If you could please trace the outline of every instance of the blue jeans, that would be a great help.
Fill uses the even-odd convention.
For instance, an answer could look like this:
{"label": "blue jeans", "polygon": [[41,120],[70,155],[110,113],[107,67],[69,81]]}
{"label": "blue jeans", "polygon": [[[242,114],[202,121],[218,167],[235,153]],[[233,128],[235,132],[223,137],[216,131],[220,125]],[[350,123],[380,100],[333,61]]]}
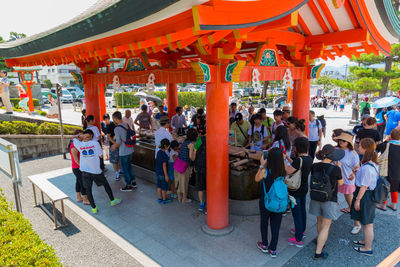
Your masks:
{"label": "blue jeans", "polygon": [[292,209],[291,208],[295,227],[295,236],[297,242],[302,241],[303,237],[303,232],[305,231],[306,227],[307,214],[306,213],[306,196],[301,196],[303,197],[296,197],[296,204]]}
{"label": "blue jeans", "polygon": [[132,154],[124,156],[120,156],[120,160],[121,168],[123,172],[123,176],[126,183],[126,185],[131,185],[132,181],[136,180],[135,179],[135,177],[133,169],[131,165],[132,158]]}

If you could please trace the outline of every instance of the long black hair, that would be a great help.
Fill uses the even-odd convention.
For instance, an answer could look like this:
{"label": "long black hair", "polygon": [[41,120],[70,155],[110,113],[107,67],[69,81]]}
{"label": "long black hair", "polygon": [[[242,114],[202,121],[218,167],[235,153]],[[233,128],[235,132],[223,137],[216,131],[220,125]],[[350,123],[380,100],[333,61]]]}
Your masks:
{"label": "long black hair", "polygon": [[270,172],[269,176],[273,179],[277,178],[278,177],[285,177],[286,173],[284,164],[285,164],[282,150],[278,148],[272,148],[269,152],[267,158],[267,164],[266,169]]}
{"label": "long black hair", "polygon": [[274,142],[277,141],[282,140],[284,143],[284,147],[285,145],[286,150],[290,150],[290,146],[291,146],[287,129],[285,126],[282,125],[278,127],[277,128],[275,133]]}

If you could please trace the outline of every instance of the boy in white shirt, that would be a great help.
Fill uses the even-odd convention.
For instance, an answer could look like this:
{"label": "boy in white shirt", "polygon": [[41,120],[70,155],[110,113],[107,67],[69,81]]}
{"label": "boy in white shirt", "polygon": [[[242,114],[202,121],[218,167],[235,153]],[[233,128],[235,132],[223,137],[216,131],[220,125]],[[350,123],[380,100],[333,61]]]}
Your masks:
{"label": "boy in white shirt", "polygon": [[73,141],[75,147],[80,153],[80,159],[79,168],[82,173],[83,185],[86,191],[88,199],[92,208],[93,213],[98,213],[98,208],[95,204],[92,192],[92,187],[93,181],[98,185],[103,185],[105,190],[109,197],[111,202],[111,206],[115,206],[121,202],[121,200],[117,198],[114,198],[112,191],[109,184],[101,170],[100,165],[100,158],[104,155],[100,145],[98,141],[94,141],[93,138],[94,135],[92,130],[86,129],[83,134],[84,134],[84,138],[82,142],[75,138]]}

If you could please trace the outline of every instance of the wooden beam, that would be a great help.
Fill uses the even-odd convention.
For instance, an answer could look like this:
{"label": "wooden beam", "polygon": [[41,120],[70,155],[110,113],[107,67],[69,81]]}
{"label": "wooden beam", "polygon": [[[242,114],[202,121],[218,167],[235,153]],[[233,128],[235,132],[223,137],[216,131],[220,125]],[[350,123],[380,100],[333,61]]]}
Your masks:
{"label": "wooden beam", "polygon": [[366,30],[358,29],[354,29],[352,30],[348,30],[340,32],[329,33],[325,34],[310,36],[306,37],[306,41],[305,39],[306,44],[321,43],[322,43],[326,46],[331,45],[337,45],[361,42],[369,40],[368,39],[368,33]]}

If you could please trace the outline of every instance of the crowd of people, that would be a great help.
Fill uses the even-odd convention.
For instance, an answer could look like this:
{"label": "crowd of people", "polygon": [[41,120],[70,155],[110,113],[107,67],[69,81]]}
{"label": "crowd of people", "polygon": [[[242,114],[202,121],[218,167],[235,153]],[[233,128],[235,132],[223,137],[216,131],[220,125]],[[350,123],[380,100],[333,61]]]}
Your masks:
{"label": "crowd of people", "polygon": [[[282,217],[291,211],[294,225],[290,232],[292,236],[287,239],[288,244],[301,248],[305,237],[308,213],[317,216],[318,237],[314,240],[316,248],[313,256],[314,260],[325,259],[329,256],[325,249],[331,223],[339,217],[340,213],[349,213],[354,225],[349,234],[355,235],[363,231],[363,239],[353,241],[354,251],[364,255],[373,255],[372,245],[374,238],[373,225],[375,214],[375,208],[396,210],[400,185],[399,171],[396,162],[399,156],[400,142],[400,112],[395,108],[388,112],[376,116],[386,121],[384,131],[379,130],[378,120],[367,114],[362,115],[361,124],[355,126],[352,132],[341,129],[333,129],[332,138],[336,145],[322,145],[321,141],[325,134],[326,120],[316,117],[314,111],[309,112],[308,136],[304,119],[291,116],[290,107],[285,105],[273,112],[273,118],[268,116],[265,108],[259,108],[255,114],[254,107],[250,105],[246,111],[238,112],[236,103],[232,103],[229,108],[230,131],[236,134],[236,145],[252,150],[262,152],[259,169],[255,178],[260,184],[260,221],[261,239],[256,246],[263,252],[276,257]],[[73,160],[72,167],[76,176],[76,189],[78,201],[91,205],[94,213],[98,211],[93,198],[91,187],[93,181],[99,185],[103,185],[110,199],[112,206],[120,203],[120,199],[115,199],[104,175],[104,164],[102,159],[101,144],[106,148],[109,143],[109,150],[104,153],[114,168],[116,181],[123,175],[125,184],[120,191],[131,191],[137,187],[131,163],[134,145],[128,145],[128,140],[138,125],[139,129],[155,129],[154,135],[156,148],[155,155],[155,172],[157,184],[157,201],[161,204],[169,204],[174,198],[183,203],[188,203],[192,201],[188,196],[189,181],[193,174],[199,201],[199,211],[206,211],[206,115],[203,109],[199,108],[189,121],[185,115],[185,110],[181,107],[176,107],[176,113],[170,121],[165,106],[153,106],[142,104],[140,113],[133,119],[130,111],[126,109],[124,118],[118,110],[112,114],[112,121],[108,114],[104,114],[101,131],[94,125],[93,116],[83,116],[84,132],[78,132],[70,147]],[[391,203],[375,203],[373,196],[379,176],[386,176],[391,186]],[[344,195],[347,206],[339,211],[338,198],[339,193]],[[311,199],[307,214],[306,198],[309,193]],[[176,137],[184,135],[184,141],[179,143]],[[268,227],[271,227],[271,239],[268,238]]]}

